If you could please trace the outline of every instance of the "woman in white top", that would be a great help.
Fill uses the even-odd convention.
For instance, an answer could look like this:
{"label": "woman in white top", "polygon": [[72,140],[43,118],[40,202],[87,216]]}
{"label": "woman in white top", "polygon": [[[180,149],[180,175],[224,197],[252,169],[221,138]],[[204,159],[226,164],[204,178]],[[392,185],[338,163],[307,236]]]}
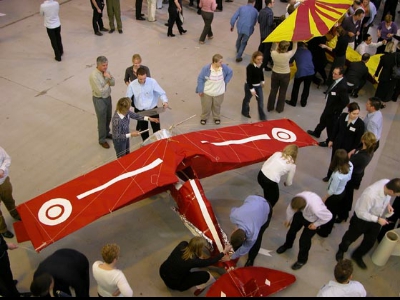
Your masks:
{"label": "woman in white top", "polygon": [[285,41],[281,41],[278,45],[276,50],[271,51],[271,57],[273,61],[273,65],[271,79],[271,88],[268,100],[267,108],[268,112],[273,111],[275,107],[276,96],[279,90],[278,98],[276,106],[276,111],[279,113],[283,112],[285,103],[286,96],[286,92],[290,81],[290,67],[289,62],[291,58],[295,53],[297,49],[297,42],[293,42],[292,50],[288,51],[291,42]]}
{"label": "woman in white top", "polygon": [[133,292],[125,276],[122,271],[116,268],[116,265],[119,257],[120,251],[120,247],[116,244],[106,244],[102,249],[101,253],[103,258],[104,262],[100,261],[95,261],[92,267],[93,275],[97,283],[97,290],[100,297],[133,297]]}
{"label": "woman in white top", "polygon": [[297,156],[298,150],[298,145],[292,144],[285,147],[282,152],[275,152],[263,165],[261,169],[258,174],[258,182],[263,189],[264,193],[264,198],[269,201],[270,204],[273,208],[279,199],[279,184],[281,176],[287,174],[287,178],[284,184],[285,186],[289,186],[292,184],[294,175],[296,170],[296,166],[295,164]]}

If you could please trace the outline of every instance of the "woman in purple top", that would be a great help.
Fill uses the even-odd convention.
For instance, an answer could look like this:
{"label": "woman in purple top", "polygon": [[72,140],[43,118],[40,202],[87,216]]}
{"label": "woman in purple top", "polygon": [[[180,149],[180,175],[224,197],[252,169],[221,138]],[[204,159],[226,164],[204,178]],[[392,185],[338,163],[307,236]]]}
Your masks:
{"label": "woman in purple top", "polygon": [[[378,42],[385,40],[388,42],[392,41],[392,37],[397,34],[398,27],[397,27],[396,23],[393,22],[392,18],[393,17],[389,14],[385,16],[384,21],[382,21],[379,25],[377,29]],[[379,47],[378,46],[376,54],[384,53],[384,52],[386,45],[383,45]]]}

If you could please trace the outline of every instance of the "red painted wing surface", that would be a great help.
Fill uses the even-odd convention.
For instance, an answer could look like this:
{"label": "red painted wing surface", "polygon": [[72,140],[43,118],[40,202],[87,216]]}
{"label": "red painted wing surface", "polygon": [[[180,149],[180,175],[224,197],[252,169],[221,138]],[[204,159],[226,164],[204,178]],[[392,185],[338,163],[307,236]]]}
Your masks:
{"label": "red painted wing surface", "polygon": [[171,189],[179,180],[179,174],[190,167],[195,173],[195,177],[199,179],[230,170],[250,165],[265,160],[275,152],[283,149],[286,145],[293,143],[303,147],[318,144],[312,138],[292,121],[287,119],[282,119],[201,131],[183,134],[160,140],[145,146],[123,157],[98,168],[61,185],[18,206],[17,209],[22,219],[22,225],[18,221],[14,226],[18,242],[22,242],[30,239],[37,252],[49,245],[111,212],[133,203]]}

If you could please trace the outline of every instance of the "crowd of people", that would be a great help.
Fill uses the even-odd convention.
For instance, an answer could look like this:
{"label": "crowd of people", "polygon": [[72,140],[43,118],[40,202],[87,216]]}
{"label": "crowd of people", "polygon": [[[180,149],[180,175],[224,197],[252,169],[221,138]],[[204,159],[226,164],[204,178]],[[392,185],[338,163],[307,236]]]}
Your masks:
{"label": "crowd of people", "polygon": [[[379,146],[383,121],[380,110],[392,95],[395,80],[383,76],[398,53],[385,53],[382,57],[375,75],[380,77],[376,95],[369,97],[366,105],[367,115],[364,119],[359,118],[360,106],[357,102],[350,102],[349,97],[356,98],[366,82],[366,75],[353,74],[356,80],[349,82],[351,68],[346,66],[346,48],[350,47],[364,51],[361,62],[365,64],[371,54],[364,56],[367,47],[379,48],[389,42],[398,32],[385,32],[394,28],[390,14],[384,16],[378,28],[378,42],[372,46],[368,30],[376,14],[372,1],[364,0],[361,4],[357,1],[337,29],[338,45],[333,49],[322,43],[317,47],[330,50],[335,56],[328,76],[322,75],[322,81],[328,85],[325,94],[326,104],[315,129],[306,132],[319,139],[323,130],[328,131],[326,140],[318,143],[320,147],[332,148],[327,175],[322,180],[328,183],[325,195],[320,196],[312,191],[306,190],[294,196],[287,207],[285,225],[288,229],[284,243],[276,251],[279,255],[292,248],[297,234],[302,229],[297,260],[291,267],[297,271],[307,263],[314,234],[327,238],[333,229],[334,223],[346,222],[352,209],[354,189],[359,189],[366,168]],[[210,266],[219,261],[235,260],[247,255],[245,266],[253,266],[273,214],[273,208],[279,200],[279,184],[282,176],[286,175],[285,186],[292,186],[299,148],[295,145],[289,145],[264,162],[256,178],[263,191],[263,196],[249,195],[241,206],[232,208],[229,219],[235,227],[225,248],[218,256],[210,257],[207,253],[207,241],[199,236],[179,243],[159,268],[159,274],[167,287],[173,290],[183,291],[195,287],[194,295],[198,295],[216,280],[210,272],[191,269]],[[111,148],[106,139],[112,140],[117,159],[130,153],[130,138],[140,136],[144,142],[149,136],[149,121],[154,133],[161,129],[158,108],[168,109],[168,99],[165,91],[156,80],[150,76],[150,69],[143,65],[140,54],[133,54],[132,65],[125,70],[126,95],[118,100],[115,111],[112,116],[111,87],[115,86],[115,79],[108,69],[108,59],[104,56],[97,56],[96,67],[89,77],[98,130],[98,143],[105,149]],[[334,270],[335,281],[331,281],[319,291],[318,296],[367,296],[362,284],[352,280],[353,263],[344,257],[350,246],[363,234],[363,240],[350,257],[362,270],[367,268],[363,258],[388,229],[392,229],[399,218],[400,178],[378,180],[367,187],[356,201],[348,229],[342,238],[335,256],[337,263]],[[281,41],[275,45],[262,42],[247,65],[241,114],[251,119],[249,105],[252,96],[256,97],[259,120],[267,120],[263,100],[264,72],[272,71],[270,92],[266,111],[283,112],[285,103],[296,107],[300,83],[305,82],[300,105],[306,107],[311,83],[315,78],[317,71],[313,54],[304,42]],[[89,296],[90,280],[90,261],[84,254],[74,249],[59,249],[42,261],[34,273],[30,289],[32,296]],[[210,63],[204,66],[197,77],[196,93],[200,96],[202,113],[199,124],[205,125],[211,114],[216,126],[221,123],[221,107],[228,84],[233,75],[232,69],[224,63],[222,55],[214,54]],[[101,250],[102,260],[93,261],[92,268],[99,297],[120,296],[132,297],[133,290],[124,274],[117,266],[121,250],[118,244],[105,244]],[[261,34],[261,41],[267,37],[273,27],[271,16],[274,0],[264,0],[265,8],[255,6],[256,0],[248,0],[247,4],[240,7],[230,19],[231,31],[237,26],[236,61],[241,63],[244,50],[257,22],[266,29]],[[0,211],[0,266],[0,296],[18,296],[22,294],[16,289],[7,252],[17,248],[17,244],[5,242],[4,238],[14,238]],[[101,31],[115,32],[114,17],[119,33],[123,33],[118,0],[91,0],[93,11],[93,27],[95,35],[102,36]],[[40,8],[55,55],[55,60],[60,62],[63,51],[57,1],[46,0]],[[8,175],[11,159],[5,150],[0,147],[0,199],[15,220],[21,220],[15,206],[10,179]],[[200,44],[213,37],[211,25],[217,2],[199,0],[198,4],[205,24],[199,40]],[[168,36],[173,37],[172,26],[177,23],[180,34],[185,33],[179,20],[183,2],[169,0]],[[285,101],[290,79],[290,65],[294,61],[297,67],[291,99]],[[102,11],[106,5],[110,29],[105,28],[102,19]],[[148,21],[155,21],[155,6],[149,6]],[[136,130],[130,130],[130,118],[137,121]],[[49,24],[49,14],[58,15]],[[145,19],[139,11],[136,20]]]}

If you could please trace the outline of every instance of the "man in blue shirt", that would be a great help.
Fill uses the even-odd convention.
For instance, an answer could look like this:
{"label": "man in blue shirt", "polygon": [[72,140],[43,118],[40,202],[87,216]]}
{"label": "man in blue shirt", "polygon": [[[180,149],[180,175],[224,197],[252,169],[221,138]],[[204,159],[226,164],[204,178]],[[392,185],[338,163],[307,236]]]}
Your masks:
{"label": "man in blue shirt", "polygon": [[258,11],[254,8],[254,4],[255,0],[248,0],[248,4],[243,6],[239,7],[232,17],[230,21],[231,28],[231,32],[233,31],[235,23],[237,22],[237,26],[238,36],[236,43],[237,56],[236,57],[236,62],[242,62],[242,56],[248,41],[250,37],[254,31],[254,28],[256,24],[258,16]]}
{"label": "man in blue shirt", "polygon": [[272,208],[267,200],[260,196],[250,195],[245,200],[242,206],[232,208],[230,216],[230,220],[236,227],[230,238],[230,242],[235,252],[232,254],[231,259],[237,259],[248,253],[248,259],[245,266],[252,266],[261,246],[262,238],[264,231],[268,228],[272,215]]}
{"label": "man in blue shirt", "polygon": [[[137,71],[137,78],[129,84],[127,90],[126,97],[132,99],[133,96],[133,101],[135,112],[143,111],[152,109],[157,108],[158,100],[160,98],[163,104],[164,109],[168,107],[168,99],[164,90],[160,86],[155,79],[151,78],[147,78],[146,69],[140,67]],[[141,132],[148,130],[148,121],[138,121],[137,125],[136,130]],[[160,130],[160,124],[158,123],[152,122],[151,125],[154,133]],[[141,133],[141,135],[143,142],[150,136],[148,132]],[[154,118],[159,118],[159,114],[148,116]]]}

